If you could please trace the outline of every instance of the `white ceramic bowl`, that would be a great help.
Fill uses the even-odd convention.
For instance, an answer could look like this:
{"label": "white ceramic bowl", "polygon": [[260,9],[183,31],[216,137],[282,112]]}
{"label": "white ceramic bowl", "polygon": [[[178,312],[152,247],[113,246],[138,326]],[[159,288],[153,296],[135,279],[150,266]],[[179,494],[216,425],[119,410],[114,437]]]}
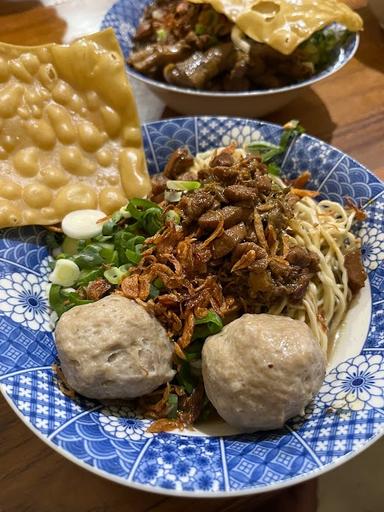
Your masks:
{"label": "white ceramic bowl", "polygon": [[[170,108],[177,112],[187,115],[222,115],[251,117],[260,117],[277,110],[288,103],[301,93],[305,88],[335,73],[350,61],[356,52],[359,44],[359,35],[354,33],[340,49],[333,63],[321,72],[306,80],[299,83],[284,87],[265,90],[252,90],[245,92],[221,92],[201,91],[179,87],[155,80],[149,78],[128,66],[128,73],[133,82],[137,81],[145,85]],[[102,23],[102,28],[113,27],[116,33],[125,56],[128,57],[133,47],[133,36],[143,14],[144,8],[153,0],[118,0],[107,13]],[[334,24],[334,31],[341,30],[340,26]]]}

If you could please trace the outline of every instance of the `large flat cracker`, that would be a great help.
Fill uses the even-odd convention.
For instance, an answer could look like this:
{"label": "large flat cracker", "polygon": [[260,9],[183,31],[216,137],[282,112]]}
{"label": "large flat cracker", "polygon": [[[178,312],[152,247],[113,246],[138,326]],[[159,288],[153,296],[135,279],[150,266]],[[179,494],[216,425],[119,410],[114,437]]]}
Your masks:
{"label": "large flat cracker", "polygon": [[33,224],[51,225],[59,222],[70,211],[87,208],[98,208],[108,214],[125,204],[129,198],[146,195],[151,189],[143,152],[141,132],[135,102],[125,71],[124,59],[112,28],[102,32],[82,38],[69,45],[52,45],[37,47],[21,47],[0,43],[0,228]]}

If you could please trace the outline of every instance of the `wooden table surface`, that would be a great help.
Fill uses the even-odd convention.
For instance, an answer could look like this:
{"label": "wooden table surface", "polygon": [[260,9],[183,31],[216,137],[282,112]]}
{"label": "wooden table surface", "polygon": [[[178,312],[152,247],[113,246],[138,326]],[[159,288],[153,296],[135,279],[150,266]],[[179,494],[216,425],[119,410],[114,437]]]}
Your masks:
{"label": "wooden table surface", "polygon": [[[316,480],[276,493],[237,499],[208,499],[204,500],[167,498],[163,496],[135,491],[100,478],[74,465],[49,448],[32,433],[16,416],[1,397],[0,402],[0,512],[168,512],[179,511],[224,512],[268,511],[281,512],[314,512],[316,508]],[[331,143],[354,157],[384,179],[384,34],[367,8],[361,12],[365,22],[365,30],[361,37],[361,45],[355,58],[342,70],[332,77],[303,92],[302,96],[280,111],[268,116],[268,120],[281,123],[293,118],[299,119],[309,132]],[[0,0],[0,40],[17,44],[39,44],[54,41],[60,42],[66,30],[66,22],[58,17],[54,9],[41,6],[39,1]],[[166,111],[165,116],[173,113]]]}

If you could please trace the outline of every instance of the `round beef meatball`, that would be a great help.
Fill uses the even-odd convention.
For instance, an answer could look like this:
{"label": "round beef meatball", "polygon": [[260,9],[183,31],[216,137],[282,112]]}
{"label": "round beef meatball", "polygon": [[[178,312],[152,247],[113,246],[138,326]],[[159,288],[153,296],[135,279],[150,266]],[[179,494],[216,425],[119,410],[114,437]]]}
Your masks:
{"label": "round beef meatball", "polygon": [[308,326],[303,322],[286,317],[263,314],[246,314],[227,325],[221,332],[208,338],[205,342],[202,353],[202,369],[205,388],[208,397],[221,417],[228,423],[246,432],[279,428],[290,418],[304,413],[304,408],[318,391],[324,379],[326,363],[323,352]]}
{"label": "round beef meatball", "polygon": [[63,314],[57,324],[55,334],[57,348],[62,370],[69,386],[86,397],[98,399],[125,399],[138,397],[153,391],[159,386],[171,380],[175,373],[172,367],[173,346],[160,323],[147,313],[145,309],[134,301],[118,295],[110,295],[96,302],[85,305],[77,306]]}

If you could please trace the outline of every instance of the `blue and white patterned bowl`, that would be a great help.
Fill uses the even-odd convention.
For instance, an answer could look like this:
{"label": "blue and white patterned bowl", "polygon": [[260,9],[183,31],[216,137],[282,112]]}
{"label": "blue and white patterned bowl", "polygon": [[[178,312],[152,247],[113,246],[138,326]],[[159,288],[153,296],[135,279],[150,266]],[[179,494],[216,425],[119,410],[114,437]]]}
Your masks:
{"label": "blue and white patterned bowl", "polygon": [[[310,78],[297,84],[284,87],[266,90],[256,90],[228,93],[222,92],[200,91],[175,86],[151,79],[129,67],[128,72],[133,82],[137,81],[144,84],[167,105],[177,112],[188,115],[213,115],[246,116],[260,117],[277,110],[291,101],[307,87],[335,73],[351,60],[357,50],[359,43],[359,35],[354,33],[341,48],[333,63],[321,72]],[[145,7],[154,0],[118,0],[107,13],[102,22],[101,28],[113,27],[124,54],[128,58],[133,46],[133,38]],[[333,29],[338,32],[342,27],[334,24]]]}
{"label": "blue and white patterned bowl", "polygon": [[[321,390],[302,418],[289,421],[282,430],[245,435],[225,434],[212,424],[203,431],[185,431],[181,433],[149,434],[146,430],[149,421],[138,418],[126,407],[108,407],[86,399],[72,401],[58,390],[51,366],[57,359],[46,295],[49,253],[45,245],[46,230],[36,227],[3,230],[0,239],[0,382],[4,395],[19,417],[45,442],[71,460],[102,476],[126,485],[153,492],[199,496],[229,496],[266,491],[293,484],[318,475],[342,463],[378,438],[383,431],[384,419],[384,185],[360,164],[338,150],[305,134],[290,147],[283,161],[284,174],[292,178],[305,168],[313,173],[313,185],[321,190],[322,196],[338,201],[348,194],[366,210],[367,218],[359,229],[365,266],[370,280],[350,312]],[[179,146],[187,145],[193,153],[237,141],[240,145],[261,138],[277,143],[282,132],[279,126],[252,120],[229,118],[201,117],[159,121],[145,125],[143,131],[147,160],[151,173],[161,170],[171,152]]]}

